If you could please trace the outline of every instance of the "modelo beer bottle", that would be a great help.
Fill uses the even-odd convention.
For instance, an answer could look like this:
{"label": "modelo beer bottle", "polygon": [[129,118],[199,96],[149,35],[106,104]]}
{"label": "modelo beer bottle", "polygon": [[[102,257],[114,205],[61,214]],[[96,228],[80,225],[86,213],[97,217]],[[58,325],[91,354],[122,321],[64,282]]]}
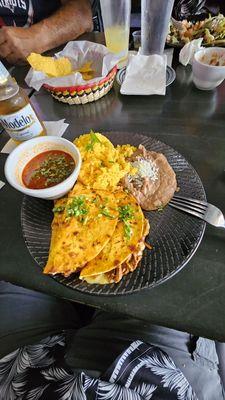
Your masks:
{"label": "modelo beer bottle", "polygon": [[13,140],[19,143],[41,135],[46,135],[46,131],[43,125],[29,101],[29,99],[22,89],[18,86],[17,82],[12,78],[7,70],[0,61],[0,122],[5,130]]}

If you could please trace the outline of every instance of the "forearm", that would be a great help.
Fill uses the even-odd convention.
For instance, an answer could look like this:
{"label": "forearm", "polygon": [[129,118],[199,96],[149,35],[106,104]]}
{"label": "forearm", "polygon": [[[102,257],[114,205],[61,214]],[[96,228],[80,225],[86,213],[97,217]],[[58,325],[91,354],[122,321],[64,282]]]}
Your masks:
{"label": "forearm", "polygon": [[35,51],[41,53],[50,49],[58,46],[70,40],[72,40],[84,33],[92,30],[92,16],[90,4],[88,0],[69,0],[64,3],[59,10],[58,10],[51,16],[36,24],[29,28],[32,32],[35,43]]}

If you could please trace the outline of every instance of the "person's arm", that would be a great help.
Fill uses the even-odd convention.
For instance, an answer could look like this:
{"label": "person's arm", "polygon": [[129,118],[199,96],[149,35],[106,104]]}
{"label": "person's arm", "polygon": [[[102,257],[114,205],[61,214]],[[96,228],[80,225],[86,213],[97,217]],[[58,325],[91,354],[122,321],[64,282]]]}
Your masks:
{"label": "person's arm", "polygon": [[89,0],[61,0],[62,6],[51,16],[35,24],[28,28],[10,27],[3,26],[0,31],[0,57],[5,58],[10,63],[17,63],[23,61],[32,52],[42,53],[60,45],[70,40],[72,40],[84,33],[92,30],[92,14]]}

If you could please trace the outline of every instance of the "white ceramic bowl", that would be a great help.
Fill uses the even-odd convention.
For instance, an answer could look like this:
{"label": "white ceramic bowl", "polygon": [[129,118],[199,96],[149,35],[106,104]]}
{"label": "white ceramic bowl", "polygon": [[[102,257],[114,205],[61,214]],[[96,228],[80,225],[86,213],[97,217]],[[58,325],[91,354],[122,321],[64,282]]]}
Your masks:
{"label": "white ceramic bowl", "polygon": [[[5,176],[9,183],[16,189],[27,195],[44,199],[56,199],[65,195],[74,185],[77,179],[81,165],[81,158],[80,153],[76,146],[71,142],[63,138],[51,136],[40,136],[42,137],[35,138],[18,145],[9,155],[5,164]],[[50,150],[60,150],[66,152],[72,156],[75,162],[75,169],[69,177],[57,185],[44,189],[30,189],[25,186],[22,181],[22,173],[24,168],[30,160],[39,154],[45,151],[49,151]]]}
{"label": "white ceramic bowl", "polygon": [[192,63],[193,75],[193,81],[196,87],[202,90],[211,90],[220,85],[225,78],[225,66],[215,66],[204,63],[201,61],[203,57],[208,58],[212,55],[216,53],[220,56],[225,57],[225,48],[215,47],[211,47],[200,50],[195,53],[194,58]]}

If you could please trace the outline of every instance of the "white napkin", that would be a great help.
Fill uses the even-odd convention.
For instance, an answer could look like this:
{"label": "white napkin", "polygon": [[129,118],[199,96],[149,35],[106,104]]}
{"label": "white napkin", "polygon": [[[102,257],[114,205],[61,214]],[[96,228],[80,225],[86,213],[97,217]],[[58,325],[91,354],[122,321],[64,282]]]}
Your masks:
{"label": "white napkin", "polygon": [[[66,120],[64,119],[57,121],[43,121],[43,123],[45,127],[47,132],[47,136],[56,136],[61,137],[69,125],[70,124],[63,122]],[[17,146],[17,144],[11,139],[10,139],[1,150],[1,153],[10,154],[12,150],[14,150]]]}
{"label": "white napkin", "polygon": [[147,55],[141,55],[140,52],[136,55],[131,55],[129,59],[129,63],[126,72],[125,78],[121,86],[120,91],[122,94],[131,95],[151,95],[155,94],[160,95],[165,95],[166,91],[166,71],[167,59],[166,55]]}
{"label": "white napkin", "polygon": [[[164,50],[164,55],[168,56],[167,57],[167,65],[171,67],[172,65],[174,50],[174,48],[169,48]],[[129,60],[131,55],[137,55],[138,51],[133,50],[129,50],[128,55],[128,60]],[[141,48],[139,49],[140,53],[141,53]],[[128,62],[129,64],[129,61]]]}
{"label": "white napkin", "polygon": [[185,66],[192,63],[193,58],[195,53],[202,48],[201,43],[202,45],[203,38],[198,38],[200,39],[195,39],[190,42],[185,44],[183,48],[181,50],[179,56],[179,62]]}

